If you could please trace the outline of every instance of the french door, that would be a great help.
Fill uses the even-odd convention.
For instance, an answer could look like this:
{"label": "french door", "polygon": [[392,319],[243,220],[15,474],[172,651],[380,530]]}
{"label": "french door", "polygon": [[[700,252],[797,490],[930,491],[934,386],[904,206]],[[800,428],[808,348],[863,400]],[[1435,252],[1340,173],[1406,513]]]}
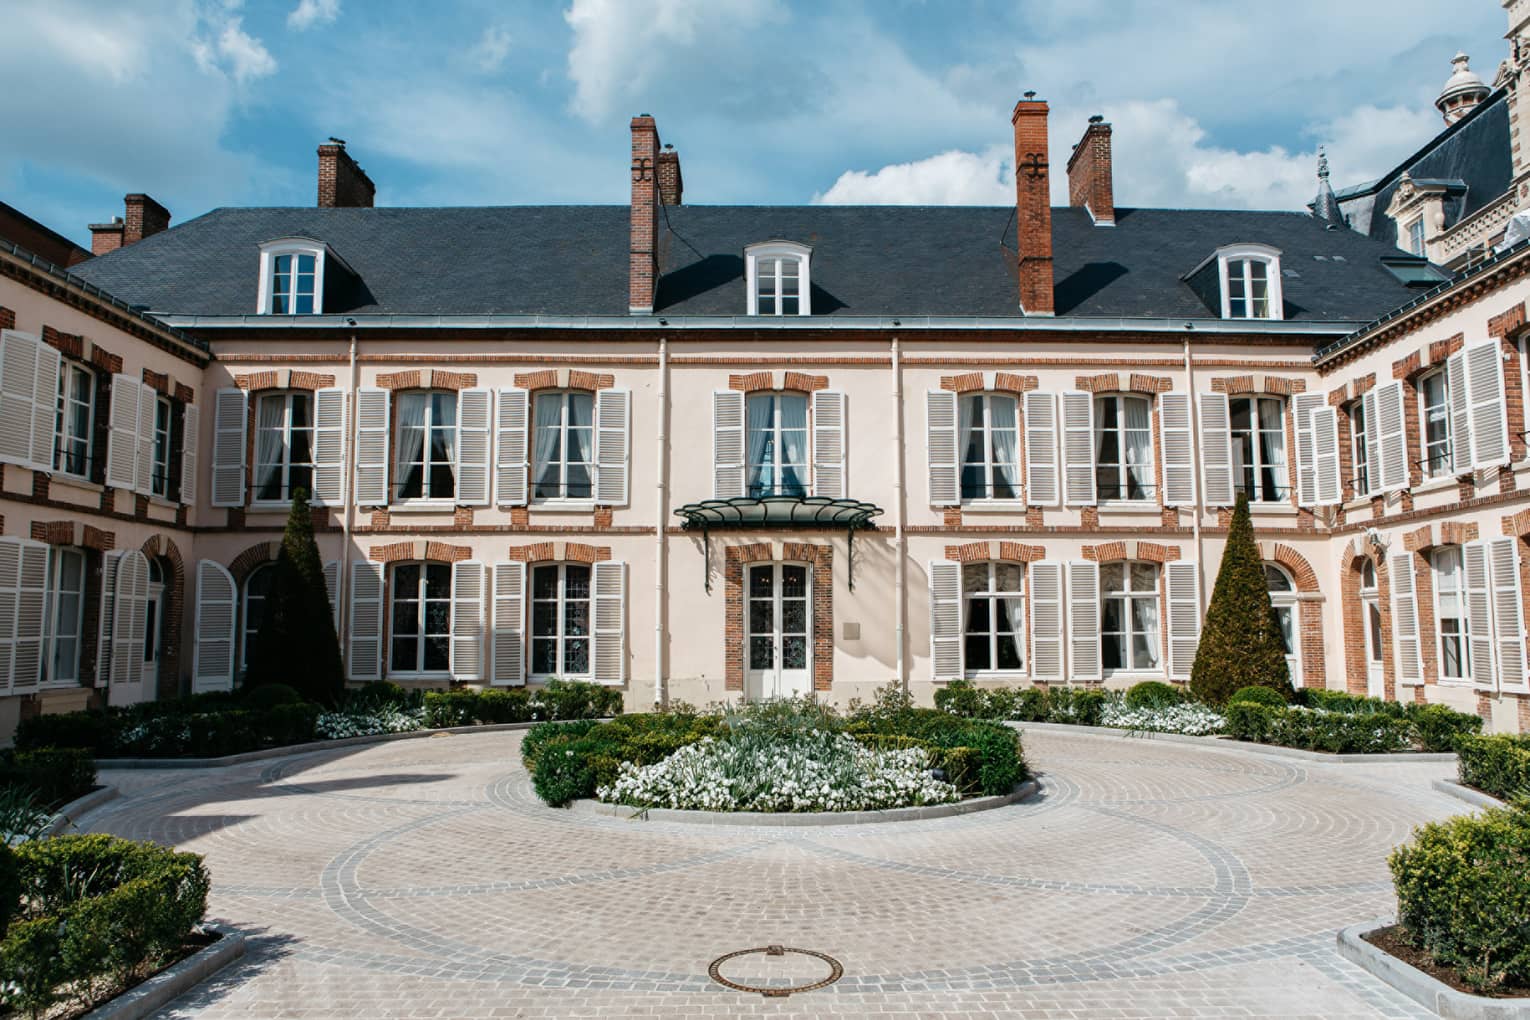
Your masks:
{"label": "french door", "polygon": [[806,565],[769,563],[749,566],[747,583],[746,697],[757,700],[805,695],[811,692],[811,618],[810,571]]}

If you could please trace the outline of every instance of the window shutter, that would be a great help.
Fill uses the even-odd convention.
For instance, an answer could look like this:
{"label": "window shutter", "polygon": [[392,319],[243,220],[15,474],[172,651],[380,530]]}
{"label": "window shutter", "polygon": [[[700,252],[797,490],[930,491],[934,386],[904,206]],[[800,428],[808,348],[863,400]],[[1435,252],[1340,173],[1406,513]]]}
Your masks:
{"label": "window shutter", "polygon": [[215,561],[203,559],[197,564],[197,590],[193,679],[193,693],[232,690],[234,679],[235,624],[237,601],[237,590],[231,574]]}
{"label": "window shutter", "polygon": [[962,635],[962,604],[961,565],[955,561],[938,560],[928,563],[929,600],[930,604],[931,676],[935,682],[961,679],[964,673]]}
{"label": "window shutter", "polygon": [[959,418],[956,393],[932,390],[926,393],[928,474],[929,501],[932,506],[955,506],[960,504],[959,467],[959,446],[961,438],[957,435]]}
{"label": "window shutter", "polygon": [[22,694],[36,689],[39,685],[44,653],[44,625],[48,564],[48,548],[46,544],[29,540],[19,540],[19,565],[16,596],[16,612],[10,689],[13,694]]}
{"label": "window shutter", "polygon": [[100,587],[100,602],[98,616],[98,637],[96,647],[96,666],[95,687],[105,687],[109,681],[112,655],[115,595],[117,568],[123,552],[108,551],[102,554],[102,567]]}
{"label": "window shutter", "polygon": [[384,565],[375,562],[360,560],[353,562],[350,591],[349,679],[361,681],[378,680],[382,677]]}
{"label": "window shutter", "polygon": [[815,496],[835,499],[846,498],[846,395],[841,391],[819,390],[812,394],[813,440],[813,492]]}
{"label": "window shutter", "polygon": [[1378,493],[1381,473],[1380,438],[1375,390],[1373,389],[1362,396],[1361,401],[1364,412],[1366,448],[1367,490],[1363,493],[1356,491],[1356,496],[1370,496]]}
{"label": "window shutter", "polygon": [[38,470],[51,471],[53,467],[53,454],[55,442],[59,376],[61,364],[60,352],[49,345],[38,343],[35,380],[32,392],[32,414],[33,418],[30,460]]}
{"label": "window shutter", "polygon": [[745,494],[744,469],[745,439],[744,433],[745,411],[745,395],[735,391],[716,391],[713,395],[714,487],[714,498],[721,499],[741,497]]}
{"label": "window shutter", "polygon": [[1195,472],[1192,441],[1191,395],[1171,392],[1160,395],[1160,443],[1162,448],[1164,485],[1163,502],[1166,506],[1192,507],[1195,502],[1194,476]]}
{"label": "window shutter", "polygon": [[[217,390],[214,400],[214,431],[211,505],[215,507],[241,507],[244,503],[245,460],[248,395],[236,387]],[[117,377],[113,377],[112,434],[107,468],[108,484],[132,486],[131,478],[126,483],[112,482],[112,456],[117,448],[117,398]]]}
{"label": "window shutter", "polygon": [[21,552],[20,539],[0,537],[0,692],[10,693],[13,679],[16,645],[16,625],[21,565]]}
{"label": "window shutter", "polygon": [[1510,458],[1502,360],[1499,343],[1497,339],[1468,346],[1464,351],[1466,382],[1470,405],[1470,418],[1472,467],[1476,470],[1509,463]]}
{"label": "window shutter", "polygon": [[1316,450],[1313,419],[1313,413],[1324,406],[1325,396],[1319,393],[1299,393],[1292,398],[1296,444],[1297,484],[1298,504],[1303,507],[1313,507],[1318,505],[1316,475]]}
{"label": "window shutter", "polygon": [[1462,548],[1464,571],[1466,610],[1469,632],[1470,675],[1474,685],[1480,689],[1492,690],[1496,688],[1494,662],[1494,649],[1492,611],[1493,595],[1490,582],[1486,542],[1480,540],[1465,544]]}
{"label": "window shutter", "polygon": [[597,504],[611,506],[624,506],[630,503],[630,416],[631,392],[624,389],[607,389],[597,392],[595,403],[595,458],[596,462],[595,499]]}
{"label": "window shutter", "polygon": [[1447,389],[1450,417],[1450,435],[1452,454],[1452,472],[1460,476],[1472,472],[1471,405],[1468,391],[1465,352],[1460,351],[1448,358],[1446,364]]}
{"label": "window shutter", "polygon": [[34,391],[37,369],[39,343],[27,335],[7,330],[0,334],[0,461],[28,466],[32,464],[32,431],[34,427]]}
{"label": "window shutter", "polygon": [[1340,503],[1342,499],[1337,410],[1331,406],[1321,406],[1312,411],[1312,431],[1314,451],[1315,494],[1317,505],[1328,505]]}
{"label": "window shutter", "polygon": [[454,681],[476,682],[483,680],[484,610],[485,569],[483,562],[459,561],[452,564],[452,574],[450,636],[450,671]]}
{"label": "window shutter", "polygon": [[[126,374],[113,374],[110,388],[108,420],[109,428],[105,481],[108,486],[129,490],[138,490],[138,443],[139,383]],[[241,416],[239,448],[239,456],[243,456],[243,419]],[[242,464],[240,490],[242,500]]]}
{"label": "window shutter", "polygon": [[595,682],[611,685],[621,685],[625,678],[625,657],[624,634],[626,591],[626,563],[619,561],[605,561],[592,564],[593,612],[593,678]]}
{"label": "window shutter", "polygon": [[182,442],[179,503],[194,507],[196,501],[199,436],[199,409],[194,405],[187,404],[183,407],[182,424]]}
{"label": "window shutter", "polygon": [[1199,564],[1191,561],[1173,561],[1164,565],[1168,608],[1167,614],[1169,641],[1168,667],[1170,679],[1186,680],[1190,678],[1199,640],[1201,622],[1199,600]]}
{"label": "window shutter", "polygon": [[143,679],[143,656],[148,578],[148,564],[143,554],[136,550],[130,550],[123,555],[118,564],[115,589],[112,649],[111,684],[139,684]]}
{"label": "window shutter", "polygon": [[357,416],[356,458],[354,488],[356,506],[387,506],[389,501],[388,478],[390,392],[384,389],[368,387],[356,391]]}
{"label": "window shutter", "polygon": [[525,682],[525,664],[524,639],[526,565],[522,562],[500,562],[493,566],[492,647],[492,683],[497,686],[522,686]]}
{"label": "window shutter", "polygon": [[465,506],[486,506],[490,503],[491,420],[491,390],[484,388],[469,388],[458,392],[458,434],[456,450],[456,503]]}
{"label": "window shutter", "polygon": [[1228,396],[1223,393],[1200,393],[1199,398],[1200,419],[1202,443],[1201,456],[1204,486],[1204,504],[1209,507],[1231,506],[1234,502],[1234,485],[1230,433],[1230,410]]}
{"label": "window shutter", "polygon": [[323,565],[323,574],[332,620],[338,636],[340,619],[339,606],[341,562],[337,560],[328,560]]}
{"label": "window shutter", "polygon": [[1413,552],[1393,553],[1389,558],[1389,576],[1394,644],[1394,659],[1398,683],[1404,685],[1417,685],[1422,682],[1422,664],[1417,605],[1416,580],[1413,565]]}
{"label": "window shutter", "polygon": [[1524,609],[1520,581],[1518,554],[1519,539],[1513,537],[1497,537],[1486,541],[1492,590],[1495,644],[1500,686],[1503,691],[1530,693],[1530,677],[1527,673],[1525,644]]}
{"label": "window shutter", "polygon": [[1100,642],[1100,592],[1098,563],[1084,561],[1069,561],[1068,566],[1068,594],[1069,606],[1068,619],[1070,638],[1070,661],[1069,680],[1099,680],[1102,676]]}
{"label": "window shutter", "polygon": [[1404,383],[1400,380],[1375,388],[1375,416],[1378,441],[1379,472],[1373,477],[1373,491],[1390,492],[1408,488],[1409,484],[1407,428],[1404,413]]}
{"label": "window shutter", "polygon": [[148,496],[152,490],[153,460],[155,423],[158,394],[154,389],[140,382],[137,386],[138,394],[137,419],[137,485],[135,491]]}
{"label": "window shutter", "polygon": [[1054,561],[1040,561],[1031,563],[1027,571],[1030,591],[1032,656],[1030,673],[1033,680],[1059,682],[1063,680],[1063,651],[1062,564]]}
{"label": "window shutter", "polygon": [[1026,504],[1033,506],[1056,506],[1059,502],[1059,490],[1056,394],[1032,390],[1024,394],[1024,429],[1026,456]]}
{"label": "window shutter", "polygon": [[344,389],[330,387],[316,390],[314,395],[313,470],[313,491],[310,495],[312,504],[322,506],[343,506],[345,502],[345,462],[347,395]]}
{"label": "window shutter", "polygon": [[1094,406],[1092,394],[1070,391],[1061,394],[1062,440],[1064,472],[1064,499],[1067,505],[1093,505],[1096,501],[1094,458]]}
{"label": "window shutter", "polygon": [[496,498],[499,505],[524,506],[528,503],[528,454],[529,405],[527,390],[514,388],[501,388],[498,395],[497,420]]}

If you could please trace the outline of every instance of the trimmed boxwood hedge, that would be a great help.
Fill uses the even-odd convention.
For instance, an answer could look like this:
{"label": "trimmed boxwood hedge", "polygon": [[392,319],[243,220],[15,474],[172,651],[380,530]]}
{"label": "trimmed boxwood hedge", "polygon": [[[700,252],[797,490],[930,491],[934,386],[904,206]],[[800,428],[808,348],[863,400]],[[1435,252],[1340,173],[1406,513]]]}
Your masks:
{"label": "trimmed boxwood hedge", "polygon": [[1098,726],[1107,698],[1106,692],[1097,688],[1082,687],[1020,688],[998,687],[977,687],[967,680],[955,680],[935,691],[934,700],[937,710],[956,716],[975,719],[1061,722]]}
{"label": "trimmed boxwood hedge", "polygon": [[1501,734],[1488,736],[1474,735],[1461,737],[1457,744],[1459,782],[1505,800],[1521,797],[1530,797],[1530,735]]}
{"label": "trimmed boxwood hedge", "polygon": [[585,719],[619,716],[624,708],[620,689],[584,682],[552,680],[543,687],[529,691],[523,688],[509,689],[466,689],[425,692],[424,702],[426,726],[433,728],[478,724],[494,724],[549,720]]}
{"label": "trimmed boxwood hedge", "polygon": [[1410,750],[1412,746],[1412,729],[1406,719],[1383,713],[1350,714],[1278,707],[1247,701],[1233,701],[1225,709],[1228,736],[1239,740],[1336,753],[1384,753]]}
{"label": "trimmed boxwood hedge", "polygon": [[77,748],[46,748],[30,751],[0,751],[0,788],[19,787],[32,792],[35,804],[48,809],[57,808],[87,793],[95,787],[97,774],[94,759],[88,750]]}

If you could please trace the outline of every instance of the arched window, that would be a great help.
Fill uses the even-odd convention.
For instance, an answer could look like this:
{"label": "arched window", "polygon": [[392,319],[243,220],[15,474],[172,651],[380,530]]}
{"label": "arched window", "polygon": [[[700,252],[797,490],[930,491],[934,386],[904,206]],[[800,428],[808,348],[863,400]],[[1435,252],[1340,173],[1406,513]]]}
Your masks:
{"label": "arched window", "polygon": [[1283,567],[1266,562],[1264,569],[1267,588],[1280,629],[1283,647],[1292,684],[1301,686],[1301,675],[1299,665],[1299,645],[1297,623],[1297,589],[1291,576]]}
{"label": "arched window", "polygon": [[750,245],[745,249],[748,292],[748,314],[762,316],[793,316],[810,314],[810,247],[787,241],[769,241]]}
{"label": "arched window", "polygon": [[1000,500],[1018,500],[1021,496],[1018,453],[1018,419],[1016,398],[1006,394],[974,393],[961,396],[959,405],[962,452],[961,465],[961,497],[963,501]]}
{"label": "arched window", "polygon": [[1100,565],[1102,666],[1105,671],[1152,671],[1160,668],[1160,644],[1158,567],[1155,563],[1119,561]]}
{"label": "arched window", "polygon": [[1221,289],[1223,317],[1229,319],[1283,319],[1283,306],[1279,249],[1261,244],[1227,245],[1217,251]]}
{"label": "arched window", "polygon": [[531,567],[531,621],[529,646],[530,660],[529,676],[534,679],[588,677],[591,673],[591,566],[581,563],[545,563]]}
{"label": "arched window", "polygon": [[1006,670],[1021,670],[1024,666],[1025,628],[1023,580],[1025,568],[1019,563],[992,562],[966,564],[962,566],[964,667],[970,674]]}
{"label": "arched window", "polygon": [[310,238],[288,237],[267,242],[261,245],[261,258],[257,312],[261,314],[286,315],[316,314],[323,312],[323,304],[326,246],[321,242]]}
{"label": "arched window", "polygon": [[548,390],[536,392],[534,406],[533,499],[540,501],[587,501],[593,498],[594,454],[594,412],[595,396],[593,392]]}
{"label": "arched window", "polygon": [[809,476],[808,441],[808,398],[805,394],[789,392],[760,392],[750,394],[747,400],[747,495],[754,497],[777,495],[806,496]]}
{"label": "arched window", "polygon": [[266,563],[256,566],[247,577],[244,584],[244,602],[242,615],[243,639],[240,663],[242,667],[248,668],[256,637],[264,619],[266,600],[270,592],[275,576],[274,564]]}
{"label": "arched window", "polygon": [[409,676],[446,674],[449,667],[450,621],[452,567],[445,563],[416,561],[394,564],[391,573],[390,654],[389,674]]}
{"label": "arched window", "polygon": [[1146,396],[1125,394],[1096,397],[1095,405],[1096,472],[1098,500],[1150,500],[1155,493],[1150,403]]}

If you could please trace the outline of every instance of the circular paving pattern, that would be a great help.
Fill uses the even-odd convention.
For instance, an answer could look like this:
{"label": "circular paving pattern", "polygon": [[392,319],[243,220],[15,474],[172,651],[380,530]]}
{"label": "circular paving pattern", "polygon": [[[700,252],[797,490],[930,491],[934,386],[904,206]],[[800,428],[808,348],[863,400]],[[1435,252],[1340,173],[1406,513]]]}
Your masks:
{"label": "circular paving pattern", "polygon": [[[1027,756],[1041,778],[1041,793],[1026,802],[979,814],[912,822],[819,828],[716,827],[582,815],[542,806],[519,763],[519,731],[401,741],[220,769],[102,772],[123,796],[86,817],[87,828],[173,844],[205,854],[214,879],[211,915],[251,933],[251,956],[173,1006],[166,1016],[279,1016],[752,1015],[1065,1016],[1225,1016],[1400,1017],[1427,1016],[1334,954],[1334,930],[1393,909],[1384,857],[1417,823],[1457,812],[1462,806],[1428,787],[1450,764],[1336,765],[1161,742],[1039,732],[1026,735]],[[812,946],[807,957],[764,949]],[[810,985],[786,998],[759,993]],[[751,945],[764,955],[727,957]]]}

